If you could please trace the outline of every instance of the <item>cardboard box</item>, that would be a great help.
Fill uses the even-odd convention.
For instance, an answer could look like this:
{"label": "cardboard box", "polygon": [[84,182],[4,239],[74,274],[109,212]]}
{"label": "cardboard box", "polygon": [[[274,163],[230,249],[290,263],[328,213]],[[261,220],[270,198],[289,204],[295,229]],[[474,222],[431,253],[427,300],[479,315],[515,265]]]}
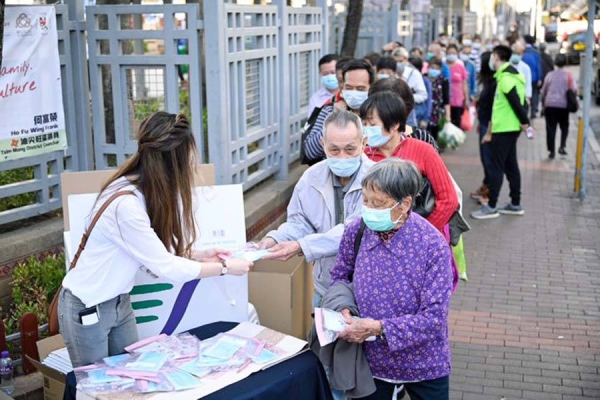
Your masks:
{"label": "cardboard box", "polygon": [[305,270],[304,296],[305,300],[304,321],[304,331],[308,333],[311,329],[313,324],[313,319],[312,315],[313,311],[313,306],[314,284],[313,275],[314,263],[306,263]]}
{"label": "cardboard box", "polygon": [[249,300],[256,308],[261,325],[298,338],[306,339],[306,313],[310,317],[310,310],[306,310],[306,293],[305,286],[307,265],[303,257],[294,257],[287,261],[262,260],[255,262],[253,269],[249,274]]}
{"label": "cardboard box", "polygon": [[[43,374],[44,384],[44,400],[62,400],[65,391],[66,383],[66,376],[60,372],[43,364],[39,361],[28,357],[29,361]],[[65,347],[63,339],[61,335],[55,335],[37,342],[37,346],[40,360],[44,360],[52,351]]]}

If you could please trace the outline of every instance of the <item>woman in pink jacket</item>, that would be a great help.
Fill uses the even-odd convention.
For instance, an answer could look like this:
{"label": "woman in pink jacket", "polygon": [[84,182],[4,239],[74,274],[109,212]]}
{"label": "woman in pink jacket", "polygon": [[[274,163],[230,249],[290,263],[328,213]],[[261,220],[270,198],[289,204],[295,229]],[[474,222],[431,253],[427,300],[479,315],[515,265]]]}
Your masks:
{"label": "woman in pink jacket", "polygon": [[548,74],[545,79],[542,89],[542,101],[544,108],[544,114],[546,122],[546,133],[547,147],[550,159],[555,159],[555,140],[557,125],[560,125],[561,133],[561,141],[558,153],[562,155],[567,155],[566,149],[566,142],[568,134],[569,124],[569,112],[567,109],[567,89],[575,90],[575,86],[574,81],[570,73],[564,69],[566,62],[566,56],[561,54],[556,56],[555,63],[556,69]]}

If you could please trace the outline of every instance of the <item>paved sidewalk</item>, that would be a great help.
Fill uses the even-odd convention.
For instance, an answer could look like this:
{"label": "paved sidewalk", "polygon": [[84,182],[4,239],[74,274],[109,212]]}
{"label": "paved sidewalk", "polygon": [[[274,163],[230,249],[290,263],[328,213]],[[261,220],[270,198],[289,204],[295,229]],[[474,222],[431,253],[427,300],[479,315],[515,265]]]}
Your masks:
{"label": "paved sidewalk", "polygon": [[[518,144],[522,179],[522,204],[526,211],[525,216],[502,216],[496,220],[478,221],[468,218],[473,229],[464,237],[470,283],[460,283],[452,302],[450,320],[453,361],[451,384],[451,399],[505,399],[600,399],[600,162],[589,152],[592,166],[588,174],[588,198],[583,204],[574,196],[573,185],[576,136],[576,118],[571,114],[571,130],[567,150],[570,155],[551,161],[547,160],[544,119],[535,119],[536,139],[530,142],[523,134]],[[465,216],[478,207],[467,195],[480,185],[482,177],[476,135],[470,133],[468,142],[456,151],[447,151],[443,156],[451,172],[465,193],[464,206]],[[506,180],[498,205],[508,202],[508,190]]]}

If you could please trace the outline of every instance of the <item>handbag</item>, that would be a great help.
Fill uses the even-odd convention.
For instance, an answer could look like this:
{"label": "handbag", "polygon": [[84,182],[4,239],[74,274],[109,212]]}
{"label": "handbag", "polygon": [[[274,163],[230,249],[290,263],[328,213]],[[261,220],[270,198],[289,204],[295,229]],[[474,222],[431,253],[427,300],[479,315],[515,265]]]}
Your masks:
{"label": "handbag", "polygon": [[567,102],[567,108],[568,112],[573,113],[577,112],[579,108],[579,106],[576,93],[571,89],[566,90]]}
{"label": "handbag", "polygon": [[[134,195],[134,191],[122,191],[113,194],[100,208],[92,220],[89,226],[83,235],[77,251],[69,268],[69,271],[75,267],[80,256],[94,227],[103,213],[112,202],[117,198],[124,195]],[[49,307],[48,316],[48,328],[50,337],[59,333],[59,329],[58,306],[60,294],[63,288],[61,283]]]}
{"label": "handbag", "polygon": [[473,126],[470,110],[466,107],[463,111],[461,118],[461,122],[460,127],[464,132],[468,132],[472,130]]}
{"label": "handbag", "polygon": [[423,176],[423,182],[419,193],[413,201],[412,211],[424,218],[427,218],[433,211],[435,207],[435,195],[432,187],[430,182],[427,178]]}

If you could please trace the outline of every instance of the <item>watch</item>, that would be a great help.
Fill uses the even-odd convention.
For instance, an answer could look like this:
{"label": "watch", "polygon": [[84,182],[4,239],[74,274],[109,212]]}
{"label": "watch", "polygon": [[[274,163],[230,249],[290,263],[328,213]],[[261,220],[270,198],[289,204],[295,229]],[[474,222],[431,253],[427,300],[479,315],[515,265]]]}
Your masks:
{"label": "watch", "polygon": [[220,276],[223,276],[227,274],[228,272],[228,268],[226,264],[226,261],[221,261],[222,266]]}

